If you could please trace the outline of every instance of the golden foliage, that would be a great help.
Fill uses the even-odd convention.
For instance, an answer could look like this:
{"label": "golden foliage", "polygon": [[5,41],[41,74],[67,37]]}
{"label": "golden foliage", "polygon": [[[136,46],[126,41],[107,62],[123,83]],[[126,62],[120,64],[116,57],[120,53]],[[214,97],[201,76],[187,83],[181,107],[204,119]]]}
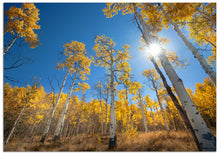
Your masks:
{"label": "golden foliage", "polygon": [[29,44],[31,48],[34,48],[41,44],[39,42],[38,35],[33,31],[41,28],[40,27],[38,24],[39,19],[40,21],[39,15],[39,11],[33,3],[23,3],[22,6],[22,8],[12,7],[7,11],[5,11],[5,15],[7,16],[7,22],[5,26],[5,33],[9,32],[10,33],[16,37],[21,37],[25,38],[25,42]]}

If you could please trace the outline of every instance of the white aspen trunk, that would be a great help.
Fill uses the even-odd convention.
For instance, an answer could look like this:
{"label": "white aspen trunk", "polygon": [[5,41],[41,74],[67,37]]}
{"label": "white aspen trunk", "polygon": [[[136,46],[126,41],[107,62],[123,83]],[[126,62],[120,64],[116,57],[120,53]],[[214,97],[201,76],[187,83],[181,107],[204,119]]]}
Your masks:
{"label": "white aspen trunk", "polygon": [[71,92],[72,94],[73,87],[75,83],[76,75],[77,77],[77,72],[75,72],[75,75],[69,90],[68,97],[66,102],[59,117],[56,127],[54,134],[54,140],[60,139],[61,134],[64,126],[65,118],[67,112],[71,97]]}
{"label": "white aspen trunk", "polygon": [[[114,86],[114,76],[113,72],[114,74],[113,69],[113,60],[111,60],[111,79],[110,83],[111,97],[110,112],[110,136],[109,149],[114,149],[112,148],[116,147],[116,122],[115,107],[115,101]],[[112,55],[111,58],[112,59],[113,59]]]}
{"label": "white aspen trunk", "polygon": [[[202,151],[201,150],[201,149],[198,139],[192,126],[190,122],[188,117],[187,117],[186,113],[180,104],[176,97],[173,93],[170,87],[167,82],[165,77],[159,68],[154,58],[152,56],[151,58],[151,62],[152,62],[154,66],[161,78],[163,82],[164,86],[165,87],[167,92],[171,99],[172,99],[173,103],[178,111],[184,123],[184,127],[185,125],[190,131],[191,135],[192,135],[195,142],[197,146],[198,150]],[[172,117],[172,119],[174,123],[174,119]]]}
{"label": "white aspen trunk", "polygon": [[17,36],[14,38],[13,39],[10,43],[4,50],[4,54],[8,53],[7,52],[12,46],[16,40],[17,38]]}
{"label": "white aspen trunk", "polygon": [[11,131],[10,132],[10,133],[5,143],[7,144],[13,133],[20,118],[24,111],[26,107],[27,106],[24,106],[16,120]]}
{"label": "white aspen trunk", "polygon": [[44,130],[44,132],[41,138],[40,142],[44,143],[45,140],[48,134],[49,130],[51,126],[52,120],[56,109],[59,103],[61,96],[65,83],[67,77],[69,73],[68,71],[64,77],[61,88],[59,92],[58,97],[55,104],[53,105],[53,109],[51,111],[49,119],[47,121],[46,126]]}
{"label": "white aspen trunk", "polygon": [[106,114],[105,121],[105,131],[104,132],[106,136],[107,132],[107,127],[108,113],[108,100],[109,94],[109,90],[107,87],[106,91],[107,89],[106,98],[106,107],[105,105],[106,109],[106,113],[104,114]]}
{"label": "white aspen trunk", "polygon": [[183,108],[186,112],[187,116],[188,117],[193,128],[197,137],[202,151],[215,151],[216,149],[216,140],[214,136],[211,132],[209,128],[207,126],[204,120],[198,111],[194,103],[191,99],[186,90],[182,81],[177,75],[175,71],[172,67],[166,56],[162,52],[161,56],[159,56],[161,63],[167,75],[171,81],[178,96],[182,104]]}
{"label": "white aspen trunk", "polygon": [[193,43],[190,43],[181,31],[176,23],[174,23],[170,17],[168,15],[160,4],[159,5],[159,6],[162,11],[169,21],[174,27],[174,29],[182,40],[183,40],[184,44],[190,49],[195,58],[197,58],[197,59],[202,67],[212,80],[216,86],[216,73],[207,62],[204,58],[199,52],[192,44]]}
{"label": "white aspen trunk", "polygon": [[[184,109],[185,109],[187,115],[194,130],[200,144],[200,146],[202,151],[216,151],[216,140],[214,136],[211,132],[209,128],[207,126],[205,122],[198,111],[194,103],[191,99],[186,90],[181,79],[178,76],[165,55],[162,55],[165,53],[162,53],[159,57],[162,65],[165,70],[165,71],[172,83],[182,104]],[[146,23],[143,20],[143,19],[138,12],[137,9],[136,5],[134,3],[134,8],[135,14],[143,27],[147,27]],[[146,30],[145,32],[144,30],[144,34],[147,34]],[[145,41],[147,40],[145,37]]]}
{"label": "white aspen trunk", "polygon": [[145,113],[143,105],[143,103],[140,99],[139,103],[140,109],[141,107],[143,121],[144,126],[145,130],[145,132],[148,132],[148,130],[146,122]]}

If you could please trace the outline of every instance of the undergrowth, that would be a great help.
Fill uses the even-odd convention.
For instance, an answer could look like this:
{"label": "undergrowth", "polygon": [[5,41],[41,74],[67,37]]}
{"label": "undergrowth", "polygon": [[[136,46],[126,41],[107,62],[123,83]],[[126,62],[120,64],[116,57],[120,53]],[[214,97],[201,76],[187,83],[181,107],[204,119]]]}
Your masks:
{"label": "undergrowth", "polygon": [[[190,134],[183,131],[169,131],[171,132],[163,131],[155,131],[146,133],[140,132],[133,135],[129,137],[126,133],[122,134],[118,134],[117,139],[117,146],[113,151],[197,151],[196,146]],[[79,135],[71,138],[63,138],[59,141],[52,141],[52,137],[48,137],[47,141],[43,144],[39,142],[41,136],[36,136],[32,139],[28,139],[24,142],[20,142],[23,140],[16,139],[12,140],[9,144],[4,145],[4,151],[109,151],[108,146],[109,140],[109,136],[93,135],[95,136]]]}

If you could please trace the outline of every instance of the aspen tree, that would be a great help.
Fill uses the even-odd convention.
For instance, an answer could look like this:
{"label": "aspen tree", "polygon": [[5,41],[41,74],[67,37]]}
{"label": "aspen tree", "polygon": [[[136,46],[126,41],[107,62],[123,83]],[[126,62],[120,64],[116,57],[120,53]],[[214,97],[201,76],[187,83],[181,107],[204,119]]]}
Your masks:
{"label": "aspen tree", "polygon": [[[67,112],[71,97],[71,93],[72,93],[75,82],[77,77],[79,77],[83,80],[87,79],[86,74],[90,75],[90,68],[91,60],[90,58],[86,56],[85,44],[82,43],[77,41],[71,41],[71,43],[67,43],[64,45],[65,49],[65,53],[63,54],[67,57],[66,59],[62,64],[61,62],[61,67],[67,66],[65,67],[69,68],[71,74],[74,74],[74,78],[72,79],[72,83],[70,87],[67,100],[63,108],[58,120],[54,135],[54,139],[60,139],[60,136],[64,126],[65,118]],[[79,83],[78,84],[81,88],[84,95],[85,91],[85,90],[90,88],[88,84],[84,82],[83,84]]]}
{"label": "aspen tree", "polygon": [[96,37],[95,42],[96,43],[93,49],[96,53],[95,60],[95,64],[99,66],[104,67],[108,70],[110,77],[110,90],[111,94],[110,113],[110,137],[109,148],[112,149],[116,147],[116,142],[117,144],[116,137],[116,124],[115,105],[115,84],[114,86],[115,79],[117,76],[116,72],[121,71],[114,68],[118,67],[122,67],[122,63],[125,63],[126,65],[126,60],[130,58],[128,51],[129,47],[128,45],[124,45],[122,49],[123,50],[115,50],[114,47],[116,45],[114,41],[113,43],[113,40],[109,38],[104,35],[101,35]]}
{"label": "aspen tree", "polygon": [[67,76],[69,75],[69,71],[67,71],[66,75],[65,75],[63,80],[62,85],[58,94],[58,96],[56,100],[55,105],[54,103],[50,112],[49,117],[47,121],[46,125],[44,129],[43,134],[41,138],[40,142],[44,143],[47,136],[49,132],[51,126],[52,120],[54,116],[56,109],[60,101],[61,96],[66,80]]}

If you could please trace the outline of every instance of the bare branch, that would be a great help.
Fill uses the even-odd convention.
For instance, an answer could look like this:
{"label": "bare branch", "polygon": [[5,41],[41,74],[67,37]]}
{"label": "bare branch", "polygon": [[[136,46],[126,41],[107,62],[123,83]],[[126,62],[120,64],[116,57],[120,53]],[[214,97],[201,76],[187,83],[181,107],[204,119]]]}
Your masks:
{"label": "bare branch", "polygon": [[9,67],[4,68],[4,70],[12,69],[17,68],[25,64],[24,62],[23,62],[19,64],[18,63],[24,60],[20,59],[22,58],[19,59],[16,61]]}

